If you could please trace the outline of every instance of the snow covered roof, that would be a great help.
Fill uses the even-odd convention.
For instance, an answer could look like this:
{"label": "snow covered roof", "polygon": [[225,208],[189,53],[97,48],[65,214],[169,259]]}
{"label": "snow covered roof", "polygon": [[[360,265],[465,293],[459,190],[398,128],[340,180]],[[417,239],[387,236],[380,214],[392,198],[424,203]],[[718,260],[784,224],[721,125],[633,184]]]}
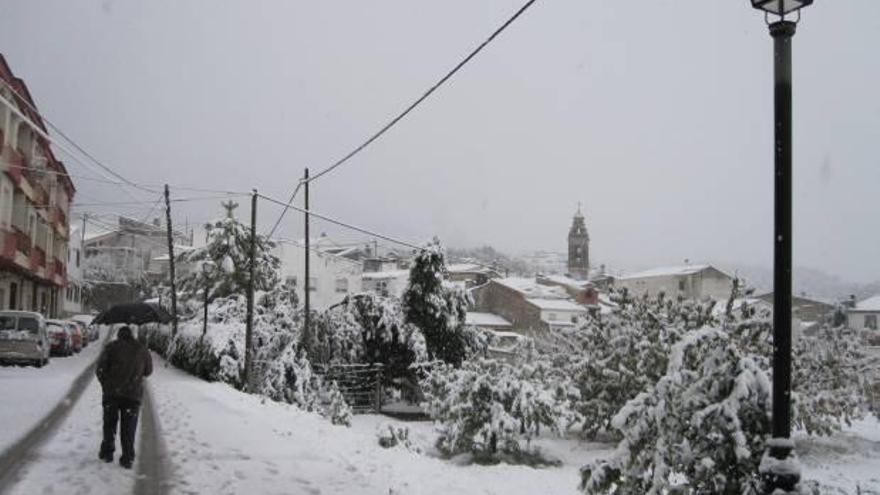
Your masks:
{"label": "snow covered roof", "polygon": [[454,264],[447,265],[447,272],[452,273],[483,273],[490,272],[493,270],[491,268],[475,263],[456,263]]}
{"label": "snow covered roof", "polygon": [[468,312],[466,315],[466,324],[476,326],[507,327],[512,327],[511,323],[502,317],[491,313],[479,312]]}
{"label": "snow covered roof", "polygon": [[853,311],[872,311],[880,312],[880,295],[877,295],[870,298],[861,301],[857,303],[853,309]]}
{"label": "snow covered roof", "polygon": [[375,280],[384,279],[403,278],[407,278],[410,272],[407,270],[393,270],[389,271],[367,272],[362,273],[362,279]]}
{"label": "snow covered roof", "polygon": [[590,285],[590,282],[582,280],[578,280],[562,275],[541,275],[541,277],[549,281],[562,285],[576,289],[583,289]]}
{"label": "snow covered roof", "polygon": [[665,276],[680,276],[694,274],[709,269],[715,269],[711,265],[705,264],[701,264],[699,265],[688,265],[661,267],[634,273],[625,275],[620,277],[619,280],[635,279]]}
{"label": "snow covered roof", "polygon": [[494,336],[499,337],[506,338],[525,339],[525,336],[515,332],[506,331],[492,330],[486,330]]}
{"label": "snow covered roof", "polygon": [[530,298],[526,301],[532,304],[543,310],[568,311],[586,312],[586,309],[582,306],[573,302],[574,301],[563,299],[552,299]]}
{"label": "snow covered roof", "polygon": [[539,285],[534,278],[512,277],[493,279],[492,281],[519,292],[528,297],[532,297],[544,299],[566,299],[568,295],[565,290],[560,287]]}

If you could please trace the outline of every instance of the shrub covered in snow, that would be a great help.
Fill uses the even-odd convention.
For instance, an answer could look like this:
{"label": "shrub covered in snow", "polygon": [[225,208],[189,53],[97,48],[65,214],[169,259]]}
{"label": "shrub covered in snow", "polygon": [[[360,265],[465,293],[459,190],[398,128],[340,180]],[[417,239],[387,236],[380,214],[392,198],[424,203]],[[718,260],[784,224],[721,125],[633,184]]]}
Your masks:
{"label": "shrub covered in snow", "polygon": [[379,445],[384,448],[391,448],[399,446],[416,453],[421,453],[421,449],[410,439],[410,431],[408,427],[404,426],[399,426],[389,423],[383,423],[379,425],[376,433]]}
{"label": "shrub covered in snow", "polygon": [[625,403],[657,382],[665,372],[671,348],[686,332],[713,321],[713,303],[704,303],[682,300],[672,300],[661,295],[655,298],[644,297],[631,300],[624,291],[613,295],[620,309],[612,314],[582,319],[578,327],[554,331],[548,340],[543,341],[542,348],[558,359],[574,379],[581,397],[576,406],[583,419],[582,430],[590,435],[609,429],[612,418]]}
{"label": "shrub covered in snow", "polygon": [[438,359],[457,366],[472,353],[471,345],[475,340],[471,334],[472,330],[465,327],[465,320],[469,298],[465,291],[444,281],[445,265],[444,256],[440,243],[436,239],[415,257],[411,270],[409,282],[403,296],[403,310],[407,321],[420,329],[424,337],[430,360]]}
{"label": "shrub covered in snow", "polygon": [[810,434],[830,435],[855,420],[863,418],[870,408],[868,401],[870,387],[880,379],[877,363],[866,352],[857,332],[842,326],[837,328],[823,327],[816,335],[800,337],[795,343],[793,351],[793,423]]}
{"label": "shrub covered in snow", "polygon": [[528,450],[530,440],[540,433],[542,428],[559,434],[563,434],[576,417],[570,403],[578,391],[553,369],[540,361],[534,364],[513,365],[502,361],[479,359],[464,362],[460,368],[445,364],[437,364],[421,384],[426,397],[425,408],[435,421],[439,433],[438,448],[445,454],[472,453],[479,458],[490,458],[499,453],[518,454]]}
{"label": "shrub covered in snow", "polygon": [[613,418],[612,425],[622,433],[623,439],[608,459],[585,466],[582,471],[582,489],[589,494],[678,493],[707,493],[742,494],[757,493],[759,485],[758,468],[769,431],[770,379],[767,373],[766,335],[770,326],[759,323],[723,328],[711,326],[690,332],[674,345],[666,372],[657,383],[628,402]]}
{"label": "shrub covered in snow", "polygon": [[390,385],[395,379],[411,377],[410,364],[425,361],[427,356],[424,338],[418,328],[404,321],[399,300],[371,294],[357,294],[346,298],[340,303],[317,315],[314,321],[315,337],[311,354],[313,361],[325,364],[383,364],[383,378]]}

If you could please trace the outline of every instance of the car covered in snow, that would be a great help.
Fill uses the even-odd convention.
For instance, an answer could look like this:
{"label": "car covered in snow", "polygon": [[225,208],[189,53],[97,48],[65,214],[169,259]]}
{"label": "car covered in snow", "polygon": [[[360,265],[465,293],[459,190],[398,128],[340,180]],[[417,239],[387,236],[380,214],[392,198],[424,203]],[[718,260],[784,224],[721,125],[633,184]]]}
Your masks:
{"label": "car covered in snow", "polygon": [[56,320],[48,320],[46,323],[47,332],[51,343],[50,354],[56,356],[70,356],[73,352],[72,336],[63,322]]}
{"label": "car covered in snow", "polygon": [[43,316],[38,313],[21,311],[0,311],[0,363],[30,364],[40,367],[48,363],[50,355],[50,345]]}

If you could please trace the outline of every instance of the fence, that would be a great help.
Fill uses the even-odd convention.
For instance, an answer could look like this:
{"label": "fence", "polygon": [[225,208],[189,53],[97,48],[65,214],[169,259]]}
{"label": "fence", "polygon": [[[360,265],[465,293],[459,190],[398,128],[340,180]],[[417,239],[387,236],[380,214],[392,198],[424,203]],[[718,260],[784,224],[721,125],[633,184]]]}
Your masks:
{"label": "fence", "polygon": [[313,365],[314,372],[321,376],[326,383],[335,382],[346,401],[355,413],[379,413],[382,406],[384,392],[382,383],[383,373],[383,368],[381,364],[338,364],[336,365]]}

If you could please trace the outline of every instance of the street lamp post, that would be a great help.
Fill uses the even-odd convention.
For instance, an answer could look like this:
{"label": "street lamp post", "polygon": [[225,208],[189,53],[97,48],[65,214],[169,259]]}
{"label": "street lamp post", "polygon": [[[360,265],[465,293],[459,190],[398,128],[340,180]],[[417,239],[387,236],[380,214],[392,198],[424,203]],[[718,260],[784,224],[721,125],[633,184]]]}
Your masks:
{"label": "street lamp post", "polygon": [[213,273],[215,265],[212,261],[204,261],[201,265],[202,272],[204,277],[205,286],[204,287],[204,308],[203,329],[202,338],[206,335],[207,331],[208,315],[208,308],[211,276]]}
{"label": "street lamp post", "polygon": [[793,456],[794,445],[790,438],[791,426],[791,364],[792,324],[791,314],[792,298],[792,102],[791,40],[796,30],[796,21],[787,20],[786,16],[795,13],[800,19],[800,9],[811,4],[814,0],[751,0],[753,7],[764,12],[766,17],[773,15],[779,19],[769,24],[770,34],[774,41],[774,158],[774,268],[773,335],[772,438],[761,464],[761,472],[767,493],[793,493],[801,477]]}

